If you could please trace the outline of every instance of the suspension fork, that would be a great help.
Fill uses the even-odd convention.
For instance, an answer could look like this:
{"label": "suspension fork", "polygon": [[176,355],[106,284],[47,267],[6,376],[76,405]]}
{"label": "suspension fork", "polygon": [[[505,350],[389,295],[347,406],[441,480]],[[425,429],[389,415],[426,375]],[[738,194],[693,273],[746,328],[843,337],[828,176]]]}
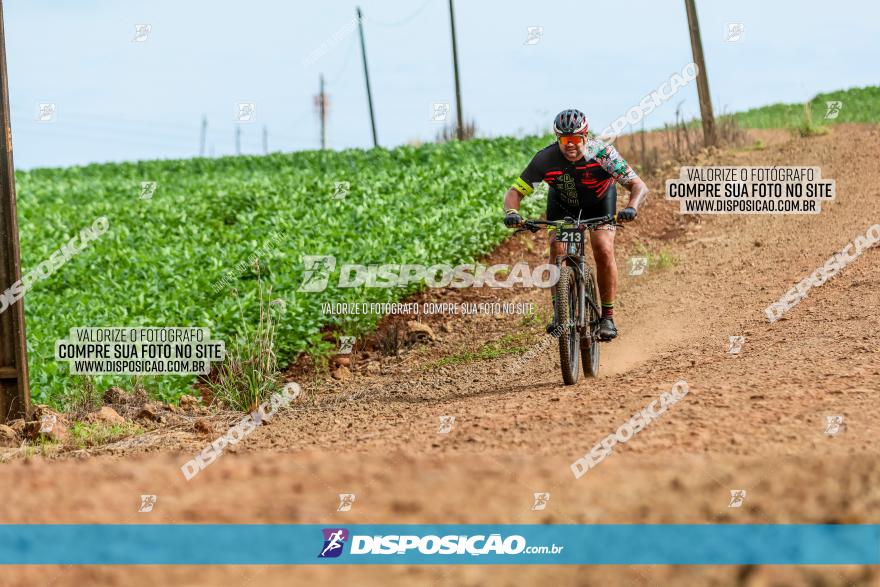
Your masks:
{"label": "suspension fork", "polygon": [[578,283],[579,301],[579,329],[582,334],[587,331],[586,315],[585,286],[586,273],[585,270],[585,257],[582,250],[579,259]]}
{"label": "suspension fork", "polygon": [[579,255],[575,255],[567,254],[562,262],[572,269],[577,283],[578,301],[578,309],[579,313],[578,320],[576,327],[578,331],[582,332],[586,331],[586,326],[585,311],[586,305],[585,296],[585,258],[583,254]]}

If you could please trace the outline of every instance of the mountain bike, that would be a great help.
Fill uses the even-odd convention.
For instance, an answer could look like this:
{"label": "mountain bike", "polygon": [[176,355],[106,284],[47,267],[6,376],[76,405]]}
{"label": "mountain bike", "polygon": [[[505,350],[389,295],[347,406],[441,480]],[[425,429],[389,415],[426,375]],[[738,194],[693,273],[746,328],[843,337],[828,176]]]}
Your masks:
{"label": "mountain bike", "polygon": [[524,220],[522,230],[536,232],[545,226],[556,230],[556,242],[566,244],[565,254],[557,257],[556,264],[559,268],[559,279],[556,285],[556,300],[553,323],[547,332],[558,339],[561,369],[565,385],[574,385],[579,377],[578,353],[582,362],[585,377],[597,377],[599,370],[599,344],[598,331],[601,314],[595,275],[585,257],[585,233],[608,223],[620,227],[615,214],[584,220],[567,217],[560,221]]}

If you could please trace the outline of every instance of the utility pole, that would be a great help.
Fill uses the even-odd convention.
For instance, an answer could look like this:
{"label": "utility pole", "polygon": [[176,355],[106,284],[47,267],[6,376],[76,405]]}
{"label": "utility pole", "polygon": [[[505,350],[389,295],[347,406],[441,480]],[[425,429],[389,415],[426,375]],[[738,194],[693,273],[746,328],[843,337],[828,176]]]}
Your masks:
{"label": "utility pole", "polygon": [[201,128],[200,143],[199,156],[203,157],[205,153],[206,142],[207,128],[208,123],[206,115],[203,115],[202,123]]}
{"label": "utility pole", "polygon": [[368,101],[372,133],[373,143],[374,147],[378,147],[378,143],[375,120],[372,96],[368,71],[362,22],[362,13],[358,6],[356,9],[361,48]]}
{"label": "utility pole", "polygon": [[235,130],[235,154],[240,156],[240,149],[241,127],[238,125],[236,125]]}
{"label": "utility pole", "polygon": [[449,0],[449,8],[452,38],[452,45],[454,72],[456,99],[457,121],[457,137],[459,141],[464,141],[464,132],[460,85],[455,26],[453,6],[453,0]]}
{"label": "utility pole", "polygon": [[694,0],[685,0],[690,37],[694,62],[698,66],[697,79],[697,85],[705,146],[716,146],[716,136],[715,123],[710,96],[709,87],[702,46],[696,8]]}
{"label": "utility pole", "polygon": [[319,79],[319,94],[314,97],[314,105],[319,118],[321,136],[320,137],[322,151],[326,149],[326,124],[328,101],[324,88],[324,78],[322,73]]}
{"label": "utility pole", "polygon": [[268,154],[268,131],[266,125],[263,125],[262,130],[262,142],[264,156]]}
{"label": "utility pole", "polygon": [[[21,279],[21,268],[16,206],[15,183],[11,135],[11,129],[2,0],[0,0],[0,124],[3,135],[0,139],[0,292],[4,291],[14,283]],[[23,299],[16,301],[0,299],[0,399],[0,422],[21,418],[27,419],[30,409],[29,385]]]}
{"label": "utility pole", "polygon": [[326,150],[326,129],[327,107],[327,99],[324,88],[324,78],[322,73],[320,76],[320,89],[318,99],[318,104],[321,130],[321,149]]}

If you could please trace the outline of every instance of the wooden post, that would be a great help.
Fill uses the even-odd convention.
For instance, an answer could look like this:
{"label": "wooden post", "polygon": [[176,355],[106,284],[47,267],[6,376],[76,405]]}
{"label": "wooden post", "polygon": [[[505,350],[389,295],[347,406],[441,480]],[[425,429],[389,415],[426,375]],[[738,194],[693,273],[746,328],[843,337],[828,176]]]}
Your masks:
{"label": "wooden post", "polygon": [[208,123],[206,115],[203,115],[202,125],[201,126],[200,143],[199,156],[204,158],[206,145],[207,127]]}
{"label": "wooden post", "polygon": [[457,49],[453,4],[453,0],[449,0],[449,8],[451,28],[454,74],[456,99],[457,121],[457,137],[459,141],[464,141],[464,129],[462,108],[461,101],[461,95]]}
{"label": "wooden post", "polygon": [[326,140],[327,136],[326,131],[327,101],[324,86],[324,77],[322,73],[320,76],[320,88],[319,103],[320,113],[321,135],[321,148],[322,150],[326,149]]}
{"label": "wooden post", "polygon": [[[21,278],[21,268],[18,232],[10,115],[2,0],[0,0],[0,125],[3,135],[0,145],[0,295]],[[19,418],[28,418],[30,403],[26,340],[23,299],[13,302],[9,298],[0,301],[0,355],[0,423]]]}
{"label": "wooden post", "polygon": [[698,67],[697,84],[705,146],[716,146],[716,136],[715,123],[710,96],[707,73],[703,53],[696,9],[694,0],[685,0],[692,51],[694,62]]}
{"label": "wooden post", "polygon": [[365,44],[362,23],[362,13],[358,6],[356,10],[362,55],[364,72],[371,125],[373,143],[374,147],[378,147],[377,135],[374,112],[372,96],[365,49]]}

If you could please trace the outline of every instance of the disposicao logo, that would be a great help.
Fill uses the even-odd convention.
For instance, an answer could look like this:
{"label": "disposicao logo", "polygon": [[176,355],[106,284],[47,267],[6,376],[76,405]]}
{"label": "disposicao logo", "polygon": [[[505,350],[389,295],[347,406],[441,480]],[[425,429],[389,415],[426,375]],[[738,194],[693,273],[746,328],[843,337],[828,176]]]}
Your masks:
{"label": "disposicao logo", "polygon": [[322,530],[324,539],[322,550],[318,556],[320,558],[333,558],[338,557],[342,554],[344,545],[349,536],[349,531],[344,528],[326,528]]}

